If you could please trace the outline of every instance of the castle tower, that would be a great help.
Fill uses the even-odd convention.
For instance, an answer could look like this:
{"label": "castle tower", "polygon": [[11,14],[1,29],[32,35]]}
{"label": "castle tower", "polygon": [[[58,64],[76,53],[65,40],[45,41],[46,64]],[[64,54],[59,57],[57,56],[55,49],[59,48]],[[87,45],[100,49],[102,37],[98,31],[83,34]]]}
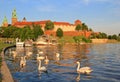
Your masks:
{"label": "castle tower", "polygon": [[12,25],[13,25],[17,22],[17,18],[16,9],[14,9],[12,13]]}
{"label": "castle tower", "polygon": [[8,21],[6,17],[6,15],[3,20],[2,26],[4,27],[8,27]]}
{"label": "castle tower", "polygon": [[26,22],[26,18],[24,17],[22,21],[22,22]]}
{"label": "castle tower", "polygon": [[81,24],[80,25],[82,24],[80,20],[76,20],[75,23],[75,25]]}

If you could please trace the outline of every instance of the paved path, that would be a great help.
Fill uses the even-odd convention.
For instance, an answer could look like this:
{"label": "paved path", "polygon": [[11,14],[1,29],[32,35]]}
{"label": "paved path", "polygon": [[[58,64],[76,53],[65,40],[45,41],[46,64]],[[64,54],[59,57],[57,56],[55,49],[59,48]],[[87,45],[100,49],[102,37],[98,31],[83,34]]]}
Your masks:
{"label": "paved path", "polygon": [[2,80],[3,78],[2,82],[14,82],[14,81],[10,72],[4,59],[4,55],[3,50],[1,54],[2,58],[2,64],[1,68]]}

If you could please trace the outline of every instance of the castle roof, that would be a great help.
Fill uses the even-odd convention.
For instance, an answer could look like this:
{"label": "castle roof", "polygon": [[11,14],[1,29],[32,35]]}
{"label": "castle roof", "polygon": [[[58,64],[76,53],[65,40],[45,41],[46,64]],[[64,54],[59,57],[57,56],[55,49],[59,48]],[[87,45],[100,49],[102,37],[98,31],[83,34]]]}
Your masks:
{"label": "castle roof", "polygon": [[56,25],[72,25],[70,23],[66,22],[52,22]]}
{"label": "castle roof", "polygon": [[[30,21],[25,21],[27,22],[19,21],[14,24],[15,25],[27,25],[40,24],[47,24],[45,23],[51,20],[44,20],[42,21],[32,21],[34,22]],[[55,26],[56,25],[72,25],[70,23],[66,22],[53,22]]]}
{"label": "castle roof", "polygon": [[31,21],[22,22],[20,21],[15,23],[14,25],[27,25],[40,24],[44,24],[49,20],[44,20],[46,21],[35,21],[31,22]]}

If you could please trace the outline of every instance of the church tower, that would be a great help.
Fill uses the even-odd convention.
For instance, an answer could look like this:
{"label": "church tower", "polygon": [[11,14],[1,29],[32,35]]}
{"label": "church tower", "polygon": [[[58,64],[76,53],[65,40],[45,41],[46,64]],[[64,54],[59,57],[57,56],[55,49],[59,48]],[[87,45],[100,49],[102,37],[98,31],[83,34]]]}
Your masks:
{"label": "church tower", "polygon": [[4,27],[8,27],[8,21],[6,17],[6,15],[3,20],[2,26]]}
{"label": "church tower", "polygon": [[14,9],[12,13],[12,25],[13,25],[17,22],[17,18],[16,9]]}

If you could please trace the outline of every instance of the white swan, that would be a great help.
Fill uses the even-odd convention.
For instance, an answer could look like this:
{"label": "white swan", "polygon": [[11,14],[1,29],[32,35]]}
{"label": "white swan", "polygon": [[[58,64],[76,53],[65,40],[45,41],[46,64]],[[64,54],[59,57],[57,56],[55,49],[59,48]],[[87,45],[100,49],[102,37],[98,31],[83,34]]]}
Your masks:
{"label": "white swan", "polygon": [[47,56],[46,55],[44,62],[45,60],[45,64],[48,64],[49,62],[49,60]]}
{"label": "white swan", "polygon": [[32,54],[32,52],[27,52],[26,54],[29,58]]}
{"label": "white swan", "polygon": [[60,54],[58,53],[56,53],[56,57],[59,58],[60,56]]}
{"label": "white swan", "polygon": [[77,70],[78,73],[86,74],[90,74],[93,70],[89,67],[84,67],[80,68],[80,62],[77,62],[78,65]]}
{"label": "white swan", "polygon": [[43,51],[39,51],[39,54],[43,54]]}
{"label": "white swan", "polygon": [[41,65],[41,60],[39,60],[38,71],[47,71],[46,67],[42,66]]}
{"label": "white swan", "polygon": [[45,57],[44,56],[40,56],[40,54],[37,54],[37,59],[36,57],[37,61],[45,59]]}
{"label": "white swan", "polygon": [[60,59],[60,54],[58,53],[56,53],[56,60],[59,61]]}
{"label": "white swan", "polygon": [[12,54],[13,58],[14,59],[15,59],[17,55],[17,52],[16,51],[12,51],[13,56]]}
{"label": "white swan", "polygon": [[22,57],[21,58],[20,63],[20,67],[24,67],[26,64],[26,59],[25,58],[26,56]]}

